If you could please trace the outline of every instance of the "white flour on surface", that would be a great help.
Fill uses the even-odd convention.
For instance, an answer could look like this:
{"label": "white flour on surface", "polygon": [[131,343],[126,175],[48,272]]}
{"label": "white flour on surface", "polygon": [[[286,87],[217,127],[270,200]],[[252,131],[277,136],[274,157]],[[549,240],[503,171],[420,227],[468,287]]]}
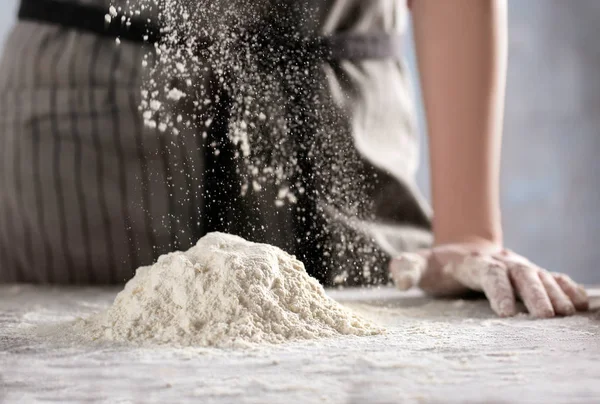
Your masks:
{"label": "white flour on surface", "polygon": [[274,246],[249,242],[240,237],[221,233],[210,233],[198,241],[194,247],[184,252],[176,252],[161,256],[156,264],[140,268],[107,310],[88,319],[78,321],[75,327],[89,338],[122,341],[165,343],[190,346],[241,346],[249,344],[278,343],[293,340],[352,335],[361,336],[379,334],[381,329],[362,319],[327,296],[321,285],[308,275],[300,261]]}
{"label": "white flour on surface", "polygon": [[[486,300],[432,300],[417,291],[400,292],[391,288],[328,290],[331,297],[386,326],[386,335],[376,337],[348,337],[301,341],[282,345],[264,345],[238,350],[185,346],[143,346],[115,343],[88,344],[77,336],[73,342],[64,322],[104,309],[116,297],[114,288],[55,287],[28,285],[0,285],[0,362],[2,370],[2,402],[74,402],[91,401],[101,403],[132,402],[175,403],[364,403],[533,403],[546,402],[581,403],[600,402],[600,289],[591,292],[591,311],[570,317],[536,320],[524,315],[502,319],[496,317]],[[36,330],[45,324],[60,328],[58,338],[47,338]]]}

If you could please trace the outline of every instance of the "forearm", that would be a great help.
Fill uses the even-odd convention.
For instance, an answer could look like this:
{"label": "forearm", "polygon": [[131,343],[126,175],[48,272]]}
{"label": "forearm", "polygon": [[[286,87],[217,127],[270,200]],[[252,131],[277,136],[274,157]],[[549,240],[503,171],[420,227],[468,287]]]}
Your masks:
{"label": "forearm", "polygon": [[504,0],[414,0],[412,6],[417,54],[429,134],[435,243],[465,242],[482,239],[500,243],[502,237],[499,201],[499,167],[506,68],[506,4]]}

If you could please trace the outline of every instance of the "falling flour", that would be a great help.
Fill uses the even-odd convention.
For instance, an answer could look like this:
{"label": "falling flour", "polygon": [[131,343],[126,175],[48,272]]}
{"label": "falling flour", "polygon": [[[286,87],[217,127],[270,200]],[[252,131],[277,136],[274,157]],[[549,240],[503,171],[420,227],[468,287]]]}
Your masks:
{"label": "falling flour", "polygon": [[[288,234],[295,240],[281,241],[310,266],[311,273],[328,283],[349,286],[386,284],[389,280],[387,271],[388,253],[380,247],[385,243],[393,253],[413,247],[413,233],[390,242],[381,235],[377,223],[405,224],[404,213],[390,209],[388,189],[398,189],[404,202],[403,186],[371,163],[355,141],[365,129],[349,108],[349,100],[363,97],[352,74],[342,73],[355,62],[341,69],[331,68],[329,51],[318,45],[324,32],[318,28],[330,1],[234,0],[221,1],[209,0],[113,0],[106,20],[121,19],[126,26],[133,19],[144,19],[161,32],[159,41],[146,45],[142,61],[141,99],[139,107],[146,126],[169,146],[159,153],[187,155],[186,143],[190,135],[207,162],[201,167],[189,166],[185,184],[197,178],[202,186],[188,189],[188,194],[203,193],[195,200],[233,211],[259,209],[259,221],[266,241],[275,242],[282,236],[279,226],[283,220],[293,226],[298,234]],[[208,196],[225,194],[210,188],[216,183],[230,196],[222,203]],[[235,229],[232,220],[218,219],[217,229]],[[203,177],[213,176],[216,169],[218,181],[204,181]],[[275,221],[268,218],[274,215],[282,219]],[[336,268],[344,268],[344,274],[337,273]],[[186,198],[174,204],[187,204]]]}
{"label": "falling flour", "polygon": [[383,330],[356,315],[326,295],[321,285],[308,275],[300,261],[274,246],[249,242],[240,237],[221,233],[209,233],[188,251],[171,253],[160,257],[156,264],[139,268],[134,276],[117,296],[112,306],[105,311],[85,320],[81,320],[74,325],[87,337],[94,339],[204,346],[235,346],[266,343],[279,343],[292,340],[352,335],[361,336],[379,334]]}

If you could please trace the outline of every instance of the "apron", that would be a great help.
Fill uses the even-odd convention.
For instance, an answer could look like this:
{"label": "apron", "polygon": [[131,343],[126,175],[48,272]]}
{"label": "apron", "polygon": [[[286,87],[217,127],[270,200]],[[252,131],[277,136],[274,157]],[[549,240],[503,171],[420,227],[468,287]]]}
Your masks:
{"label": "apron", "polygon": [[[406,68],[398,57],[397,36],[406,28],[405,2],[386,0],[368,1],[326,0],[316,2],[293,14],[286,7],[298,2],[280,2],[282,15],[290,15],[284,29],[306,32],[315,60],[306,64],[311,80],[303,80],[291,63],[282,62],[270,52],[263,53],[255,68],[271,72],[272,79],[285,103],[259,106],[269,113],[267,123],[278,117],[286,120],[285,130],[274,132],[267,127],[252,131],[250,145],[277,141],[289,143],[295,159],[288,164],[301,169],[286,177],[285,186],[294,191],[282,207],[274,203],[280,197],[282,183],[260,182],[258,186],[239,163],[239,148],[232,143],[232,130],[240,126],[240,88],[234,75],[220,77],[212,54],[205,55],[208,70],[193,79],[207,90],[201,98],[186,97],[158,113],[192,117],[192,124],[164,128],[147,124],[149,120],[137,107],[146,101],[140,90],[150,78],[163,85],[165,65],[140,34],[160,43],[159,32],[133,23],[127,31],[102,22],[105,33],[75,26],[66,13],[23,15],[8,40],[0,68],[2,148],[1,177],[4,192],[0,204],[0,280],[4,282],[67,283],[120,283],[130,278],[137,266],[150,264],[161,254],[177,249],[186,249],[208,231],[226,231],[255,241],[276,244],[304,261],[308,272],[325,284],[358,284],[387,282],[386,262],[388,255],[424,246],[431,242],[429,211],[412,180],[417,166],[417,141]],[[260,163],[276,149],[266,147],[248,157]],[[92,10],[106,13],[105,0],[88,0],[104,7]],[[197,102],[209,99],[206,110],[198,110]],[[255,82],[254,93],[264,90],[264,83]]]}

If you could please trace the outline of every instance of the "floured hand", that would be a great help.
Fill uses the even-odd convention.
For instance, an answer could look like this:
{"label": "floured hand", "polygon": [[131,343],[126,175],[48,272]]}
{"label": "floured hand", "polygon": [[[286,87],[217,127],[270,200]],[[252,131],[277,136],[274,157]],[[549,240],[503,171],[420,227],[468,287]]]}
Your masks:
{"label": "floured hand", "polygon": [[530,313],[535,317],[545,318],[557,315],[572,315],[578,310],[583,311],[588,309],[589,302],[585,289],[563,274],[551,273],[537,266],[522,256],[491,243],[478,243],[476,244],[455,244],[440,246],[414,253],[406,253],[391,262],[390,267],[391,275],[398,288],[404,290],[417,286],[427,293],[436,296],[458,296],[470,290],[483,291],[490,302],[492,309],[501,317],[516,315],[515,301],[517,296],[521,299]]}

